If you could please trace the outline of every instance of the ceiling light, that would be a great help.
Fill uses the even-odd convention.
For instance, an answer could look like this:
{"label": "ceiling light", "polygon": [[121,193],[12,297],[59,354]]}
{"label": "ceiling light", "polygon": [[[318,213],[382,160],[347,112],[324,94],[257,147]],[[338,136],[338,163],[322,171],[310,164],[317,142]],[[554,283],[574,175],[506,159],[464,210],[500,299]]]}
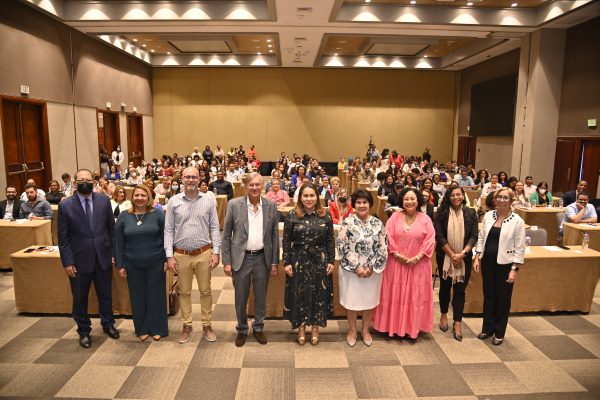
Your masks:
{"label": "ceiling light", "polygon": [[138,40],[134,38],[133,41],[136,42]]}
{"label": "ceiling light", "polygon": [[152,49],[151,52],[154,52],[156,50]]}
{"label": "ceiling light", "polygon": [[146,47],[146,44],[141,45],[144,47]]}
{"label": "ceiling light", "polygon": [[467,4],[468,6],[472,6],[474,4],[472,2],[468,2]]}
{"label": "ceiling light", "polygon": [[268,39],[267,42],[271,42],[271,39]]}
{"label": "ceiling light", "polygon": [[272,45],[268,45],[268,47],[272,47]]}
{"label": "ceiling light", "polygon": [[413,4],[416,4],[416,0],[413,0],[409,3]]}
{"label": "ceiling light", "polygon": [[338,53],[333,54],[336,56],[338,56]]}
{"label": "ceiling light", "polygon": [[516,3],[514,3],[510,5],[512,6],[510,7],[515,7],[519,4]]}
{"label": "ceiling light", "polygon": [[257,39],[251,39],[252,42],[259,42],[259,40]]}
{"label": "ceiling light", "polygon": [[367,3],[371,1],[372,0],[365,0],[366,3],[367,1]]}
{"label": "ceiling light", "polygon": [[273,52],[273,50],[269,50],[269,52]]}
{"label": "ceiling light", "polygon": [[338,49],[338,50],[343,48],[340,47],[335,48]]}
{"label": "ceiling light", "polygon": [[261,52],[256,53],[259,55],[261,55]]}
{"label": "ceiling light", "polygon": [[427,58],[429,56],[426,55],[423,57]]}

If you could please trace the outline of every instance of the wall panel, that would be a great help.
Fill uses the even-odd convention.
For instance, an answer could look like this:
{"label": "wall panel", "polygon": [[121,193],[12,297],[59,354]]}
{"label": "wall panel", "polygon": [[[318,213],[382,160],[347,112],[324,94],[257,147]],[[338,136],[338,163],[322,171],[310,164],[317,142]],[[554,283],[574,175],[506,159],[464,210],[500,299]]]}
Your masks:
{"label": "wall panel", "polygon": [[[379,149],[396,149],[402,154],[421,154],[425,145],[431,146],[433,157],[441,161],[450,159],[452,147],[455,73],[438,71],[403,71],[324,69],[213,68],[209,69],[161,69],[153,71],[153,87],[155,154],[170,153],[189,154],[194,146],[203,147],[207,144],[214,148],[218,142],[226,149],[242,144],[247,149],[254,144],[262,161],[278,159],[281,151],[291,153],[307,153],[321,160],[330,161],[338,160],[342,155],[346,157],[364,156],[369,138],[372,134]],[[190,95],[181,95],[186,90]]]}

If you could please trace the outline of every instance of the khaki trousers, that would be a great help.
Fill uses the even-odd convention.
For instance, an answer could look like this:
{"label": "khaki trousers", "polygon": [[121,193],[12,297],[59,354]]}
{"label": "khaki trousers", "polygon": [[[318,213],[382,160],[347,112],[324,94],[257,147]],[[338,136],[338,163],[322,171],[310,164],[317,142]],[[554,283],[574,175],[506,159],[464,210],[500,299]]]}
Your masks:
{"label": "khaki trousers", "polygon": [[191,296],[193,277],[196,276],[200,294],[202,322],[202,326],[210,326],[212,317],[212,301],[211,278],[211,270],[209,263],[211,255],[211,251],[207,251],[198,255],[192,256],[174,253],[174,257],[178,265],[178,273],[180,296],[180,305],[182,316],[183,325],[192,325],[192,303]]}

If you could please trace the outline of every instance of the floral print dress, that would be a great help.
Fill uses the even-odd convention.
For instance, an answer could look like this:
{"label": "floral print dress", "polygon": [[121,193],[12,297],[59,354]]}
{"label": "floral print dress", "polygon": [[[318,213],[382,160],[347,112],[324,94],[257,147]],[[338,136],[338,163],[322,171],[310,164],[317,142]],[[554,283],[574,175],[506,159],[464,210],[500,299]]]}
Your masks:
{"label": "floral print dress", "polygon": [[333,274],[328,276],[326,272],[328,264],[335,264],[335,242],[332,218],[327,210],[324,217],[319,217],[316,213],[306,214],[300,219],[293,209],[285,218],[283,237],[283,261],[285,266],[292,265],[293,277],[286,275],[283,317],[292,323],[292,328],[296,329],[301,325],[317,325],[321,327],[327,327],[327,316],[333,316]]}

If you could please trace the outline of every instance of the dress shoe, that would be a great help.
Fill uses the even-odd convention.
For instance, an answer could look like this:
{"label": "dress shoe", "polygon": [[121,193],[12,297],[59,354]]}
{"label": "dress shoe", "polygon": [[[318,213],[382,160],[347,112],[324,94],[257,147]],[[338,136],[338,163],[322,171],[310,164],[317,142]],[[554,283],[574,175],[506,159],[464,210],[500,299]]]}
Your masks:
{"label": "dress shoe", "polygon": [[482,332],[477,336],[477,337],[482,340],[486,339],[492,336],[491,334],[486,334]]}
{"label": "dress shoe", "polygon": [[444,327],[440,326],[439,327],[442,332],[447,332],[449,327],[448,324]]}
{"label": "dress shoe", "polygon": [[144,340],[148,339],[149,335],[147,334],[143,334],[145,335],[139,335],[139,337],[141,341],[146,341]]}
{"label": "dress shoe", "polygon": [[117,329],[112,326],[109,328],[103,328],[103,330],[110,338],[115,339],[119,339],[120,337],[120,335]]}
{"label": "dress shoe", "polygon": [[212,329],[212,326],[210,325],[206,326],[203,326],[203,332],[205,337],[207,341],[212,342],[214,342],[216,339],[216,335]]}
{"label": "dress shoe", "polygon": [[453,336],[457,341],[462,342],[462,335],[457,335],[455,329],[455,323],[453,323],[453,328],[452,332]]}
{"label": "dress shoe", "polygon": [[372,344],[372,339],[365,339],[363,336],[363,342],[366,346],[370,347]]}
{"label": "dress shoe", "polygon": [[263,345],[267,344],[267,338],[263,331],[257,332],[253,330],[253,334],[258,342],[259,343]]}
{"label": "dress shoe", "polygon": [[498,346],[502,344],[503,343],[503,339],[498,339],[494,337],[493,341],[493,345]]}
{"label": "dress shoe", "polygon": [[91,346],[91,338],[88,333],[88,335],[80,335],[80,339],[79,342],[80,346],[86,349],[90,348]]}
{"label": "dress shoe", "polygon": [[158,335],[154,335],[152,336],[153,340],[158,341],[160,340],[162,336]]}
{"label": "dress shoe", "polygon": [[235,346],[237,347],[241,347],[245,344],[247,336],[247,334],[243,333],[238,333],[236,338],[235,341]]}

